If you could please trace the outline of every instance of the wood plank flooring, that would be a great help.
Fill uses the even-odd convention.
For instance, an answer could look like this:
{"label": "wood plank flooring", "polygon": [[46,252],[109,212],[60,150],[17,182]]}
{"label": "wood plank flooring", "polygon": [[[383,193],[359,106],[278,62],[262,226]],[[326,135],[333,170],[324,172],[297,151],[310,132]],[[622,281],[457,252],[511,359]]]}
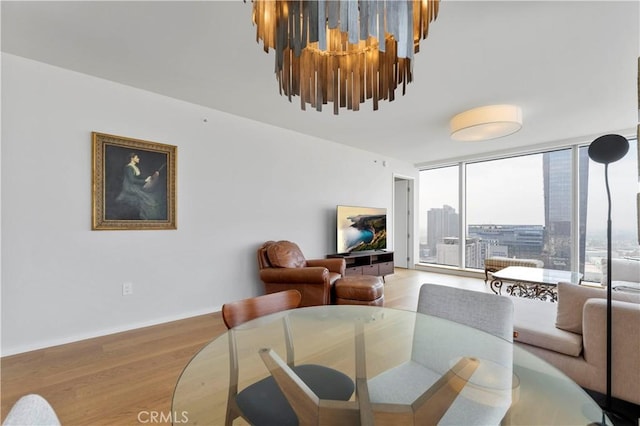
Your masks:
{"label": "wood plank flooring", "polygon": [[[113,425],[170,424],[167,422],[150,422],[152,413],[163,413],[165,421],[171,410],[172,392],[181,372],[193,355],[209,341],[226,331],[221,316],[219,312],[183,320],[6,357],[1,359],[1,410],[0,417],[3,421],[10,409],[20,396],[30,393],[38,393],[45,397],[55,409],[62,424],[66,426]],[[385,307],[415,310],[420,285],[429,282],[461,287],[486,292],[484,281],[480,279],[453,276],[413,270],[397,269],[395,274],[386,277],[385,290]],[[154,420],[162,420],[159,414]]]}

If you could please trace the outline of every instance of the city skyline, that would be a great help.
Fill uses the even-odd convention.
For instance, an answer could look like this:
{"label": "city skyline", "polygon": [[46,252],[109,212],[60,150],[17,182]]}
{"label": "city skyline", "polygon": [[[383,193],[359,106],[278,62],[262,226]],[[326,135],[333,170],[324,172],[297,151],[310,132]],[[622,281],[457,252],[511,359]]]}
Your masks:
{"label": "city skyline", "polygon": [[[544,225],[544,214],[543,153],[467,164],[467,224],[479,224]],[[612,217],[613,233],[637,235],[637,217],[636,196],[638,183],[633,177],[637,176],[636,141],[631,140],[629,152],[624,158],[609,166],[609,179],[612,201]],[[430,170],[428,171],[439,184],[434,186],[420,185],[420,210],[421,214],[433,207],[451,206],[458,211],[458,177],[457,166]],[[607,209],[607,197],[604,181],[604,167],[600,164],[589,160],[589,170],[586,225],[589,233],[599,233],[606,231]],[[514,171],[518,171],[513,179],[507,179]],[[421,225],[420,238],[426,237]]]}
{"label": "city skyline", "polygon": [[[483,268],[485,257],[502,256],[538,259],[551,269],[580,271],[591,281],[599,281],[606,238],[608,205],[603,166],[588,159],[588,146],[576,149],[562,149],[507,158],[456,165],[421,172],[420,189],[420,261],[430,263],[470,268]],[[636,204],[637,182],[636,141],[633,140],[629,154],[608,168],[609,187],[611,191],[613,250],[614,257],[640,257]],[[460,229],[459,189],[465,190],[465,198],[462,202],[465,215],[465,229]],[[464,250],[465,265],[460,264],[461,249]],[[577,153],[577,168],[574,172],[574,153]],[[463,186],[457,183],[462,176],[466,179]],[[576,240],[573,231],[579,232]]]}

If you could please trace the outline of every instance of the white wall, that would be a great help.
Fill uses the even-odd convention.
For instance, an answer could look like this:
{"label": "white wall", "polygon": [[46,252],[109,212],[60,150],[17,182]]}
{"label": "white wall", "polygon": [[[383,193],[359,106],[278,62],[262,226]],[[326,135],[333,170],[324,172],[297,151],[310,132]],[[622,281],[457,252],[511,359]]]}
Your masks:
{"label": "white wall", "polygon": [[[137,327],[219,310],[223,302],[259,294],[263,289],[257,275],[255,248],[268,239],[289,239],[298,243],[308,257],[321,257],[335,249],[335,205],[340,204],[385,206],[391,214],[393,173],[418,177],[416,169],[410,164],[284,130],[140,90],[3,53],[2,60],[2,234],[2,356]],[[91,231],[92,130],[178,146],[177,231]],[[121,287],[126,280],[134,284],[134,295],[122,296]]]}

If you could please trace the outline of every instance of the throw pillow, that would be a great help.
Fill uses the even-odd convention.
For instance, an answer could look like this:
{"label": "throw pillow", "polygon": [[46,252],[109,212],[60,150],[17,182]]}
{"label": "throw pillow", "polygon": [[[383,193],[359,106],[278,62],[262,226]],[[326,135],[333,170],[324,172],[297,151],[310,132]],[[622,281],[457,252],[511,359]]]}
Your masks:
{"label": "throw pillow", "polygon": [[267,247],[267,255],[272,266],[286,268],[298,268],[306,266],[306,261],[300,249],[295,243],[288,241],[279,241]]}
{"label": "throw pillow", "polygon": [[[591,298],[601,298],[606,299],[607,295],[604,289],[566,283],[560,282],[557,287],[558,297],[556,323],[557,328],[575,333],[582,334],[582,326],[583,308],[586,301]],[[612,300],[618,300],[637,303],[640,303],[640,295],[627,293],[615,292],[612,295]]]}

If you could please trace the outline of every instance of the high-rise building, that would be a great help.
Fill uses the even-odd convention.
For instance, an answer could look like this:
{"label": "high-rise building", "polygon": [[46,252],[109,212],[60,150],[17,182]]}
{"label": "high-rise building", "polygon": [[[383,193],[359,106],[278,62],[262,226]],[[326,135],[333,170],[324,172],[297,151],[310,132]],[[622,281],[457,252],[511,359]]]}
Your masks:
{"label": "high-rise building", "polygon": [[437,245],[443,242],[445,238],[452,237],[459,237],[459,215],[452,206],[445,205],[441,208],[433,208],[428,210],[427,215],[427,243],[429,251],[429,257],[437,256]]}
{"label": "high-rise building", "polygon": [[[446,237],[442,242],[437,244],[437,255],[436,260],[438,264],[456,266],[460,263],[459,245],[460,239],[456,237]],[[466,238],[465,247],[465,255],[467,267],[482,269],[484,260],[482,242],[479,238]]]}
{"label": "high-rise building", "polygon": [[[560,150],[543,153],[543,167],[545,218],[544,244],[542,254],[542,259],[546,267],[552,269],[571,270],[572,243],[571,234],[572,212],[572,161],[571,150]],[[579,197],[579,227],[580,231],[579,248],[579,270],[584,271],[585,248],[586,211],[588,180],[588,155],[587,150],[580,150],[579,161],[579,180],[580,184]]]}
{"label": "high-rise building", "polygon": [[[542,168],[544,212],[544,225],[508,225],[482,224],[468,225],[466,235],[459,231],[459,216],[453,207],[445,205],[440,208],[432,208],[427,211],[426,243],[420,242],[420,261],[459,266],[459,257],[460,251],[458,239],[465,238],[465,268],[482,268],[485,257],[500,256],[537,259],[544,262],[545,267],[552,269],[571,270],[574,250],[578,250],[579,265],[574,268],[584,273],[586,241],[586,225],[589,161],[587,149],[578,149],[578,203],[579,213],[572,212],[574,183],[572,171],[573,165],[573,152],[570,148],[542,153]],[[574,217],[578,219],[578,247],[574,247],[572,236]]]}
{"label": "high-rise building", "polygon": [[[491,256],[499,256],[541,259],[544,235],[544,227],[541,225],[504,225],[483,224],[479,225],[468,225],[468,231],[469,237],[478,238],[481,242],[481,259]],[[484,267],[483,262],[477,265],[473,265],[467,261],[467,267]]]}

